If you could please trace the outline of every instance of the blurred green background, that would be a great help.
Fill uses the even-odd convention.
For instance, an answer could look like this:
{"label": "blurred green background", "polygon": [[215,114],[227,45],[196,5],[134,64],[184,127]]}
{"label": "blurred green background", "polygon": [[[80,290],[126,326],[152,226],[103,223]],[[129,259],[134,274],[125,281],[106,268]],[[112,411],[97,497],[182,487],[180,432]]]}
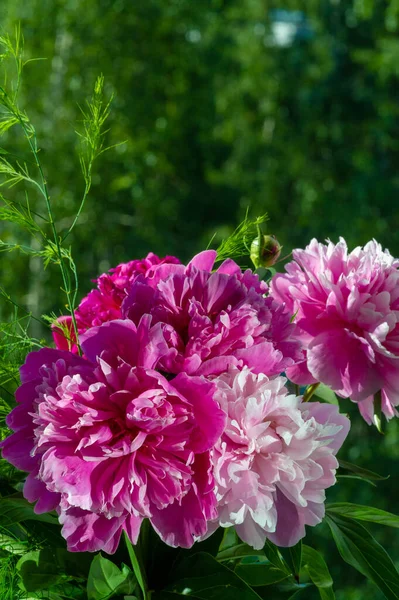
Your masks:
{"label": "blurred green background", "polygon": [[[342,234],[352,248],[375,237],[394,254],[399,254],[399,84],[399,0],[309,0],[305,2],[252,0],[1,0],[0,21],[3,32],[11,33],[17,21],[21,22],[27,56],[47,59],[26,66],[20,103],[35,124],[59,230],[69,227],[84,189],[76,152],[76,121],[99,73],[104,73],[107,94],[115,94],[109,125],[108,144],[127,142],[102,156],[96,167],[92,190],[82,216],[70,239],[79,273],[81,296],[91,288],[90,280],[117,263],[143,256],[150,250],[162,255],[174,254],[185,260],[206,246],[215,232],[217,241],[232,231],[250,206],[250,215],[269,212],[269,233],[275,233],[287,252],[314,237],[336,240]],[[396,512],[399,474],[399,427],[392,422],[383,438],[357,417],[356,407],[347,404],[355,423],[344,453],[349,460],[393,476],[376,489],[358,481],[341,482],[328,497],[371,504]],[[38,259],[14,254],[1,254],[0,283],[12,297],[35,314],[64,311],[59,274],[55,266],[44,271]],[[332,544],[327,547],[327,560],[336,579],[338,600],[379,600],[379,591],[341,562]],[[30,160],[24,139],[11,128],[2,145],[22,159]],[[379,528],[376,534],[398,561],[398,534]],[[0,225],[2,240],[30,243],[25,234],[4,223]],[[313,537],[316,546],[326,544],[321,527]],[[15,197],[22,193],[17,186],[7,193]],[[2,301],[0,316],[7,314],[8,306]],[[45,334],[33,324],[35,335]]]}

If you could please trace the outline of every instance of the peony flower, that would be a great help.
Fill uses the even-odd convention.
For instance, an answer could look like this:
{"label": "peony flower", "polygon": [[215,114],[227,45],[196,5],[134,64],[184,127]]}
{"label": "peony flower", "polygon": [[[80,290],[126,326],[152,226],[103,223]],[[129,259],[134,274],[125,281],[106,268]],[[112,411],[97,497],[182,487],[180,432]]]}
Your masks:
{"label": "peony flower", "polygon": [[81,343],[86,358],[81,358],[70,352],[46,348],[30,354],[21,369],[22,385],[15,394],[18,404],[6,421],[14,433],[2,442],[3,457],[18,468],[29,473],[24,488],[24,495],[31,502],[37,501],[36,513],[57,509],[69,550],[115,552],[123,529],[136,544],[142,519],[146,517],[168,545],[188,547],[207,531],[207,521],[217,515],[210,452],[223,430],[226,416],[214,399],[216,385],[202,378],[180,374],[170,382],[154,368],[166,347],[160,326],[150,327],[150,318],[145,317],[136,328],[132,322],[117,320],[89,330]]}
{"label": "peony flower", "polygon": [[[127,263],[121,263],[117,267],[110,269],[109,273],[105,273],[93,282],[97,283],[97,289],[91,290],[88,295],[83,298],[75,312],[75,316],[79,334],[83,333],[89,328],[100,325],[105,322],[121,318],[121,306],[124,299],[127,295],[134,280],[141,274],[151,279],[157,266],[166,263],[177,264],[181,263],[176,257],[168,256],[161,258],[150,252],[145,259],[133,260]],[[57,327],[57,322],[53,326],[53,338],[57,348],[77,352],[76,339],[73,329],[71,316],[62,316],[57,320],[62,323],[63,327]],[[69,335],[64,335],[66,329]]]}
{"label": "peony flower", "polygon": [[301,398],[288,394],[284,384],[287,379],[280,377],[271,380],[263,374],[255,375],[248,368],[241,371],[233,370],[217,378],[218,392],[216,396],[227,413],[226,428],[213,453],[214,472],[218,502],[218,518],[213,526],[234,527],[242,540],[257,549],[263,548],[266,538],[283,547],[295,545],[305,534],[305,525],[313,526],[321,522],[324,515],[325,489],[335,484],[335,474],[338,464],[335,454],[343,443],[349,430],[349,419],[339,414],[336,406],[317,403],[301,403]]}
{"label": "peony flower", "polygon": [[319,381],[329,386],[341,397],[350,397],[352,401],[359,403],[359,409],[368,423],[372,422],[374,412],[373,399],[376,392],[381,392],[381,402],[382,410],[388,419],[398,414],[395,408],[399,403],[399,261],[395,259],[375,241],[369,242],[364,248],[358,247],[349,253],[345,240],[341,238],[338,244],[321,244],[315,239],[303,250],[298,249],[293,252],[294,261],[285,266],[287,273],[274,275],[271,285],[271,296],[278,302],[285,305],[295,318],[300,336],[307,348],[303,363],[287,370],[288,376],[298,384]]}
{"label": "peony flower", "polygon": [[154,321],[162,324],[163,332],[169,346],[169,353],[160,359],[159,368],[168,373],[186,372],[209,376],[220,374],[232,365],[239,366],[247,365],[257,372],[263,372],[269,375],[277,375],[300,358],[300,344],[294,337],[295,325],[291,325],[289,313],[271,298],[264,297],[268,286],[249,270],[242,273],[238,265],[232,260],[226,260],[216,271],[212,272],[217,252],[210,250],[198,254],[188,265],[164,264],[158,267],[151,278],[145,277],[137,278],[122,306],[122,315],[138,323],[144,313],[152,315]]}

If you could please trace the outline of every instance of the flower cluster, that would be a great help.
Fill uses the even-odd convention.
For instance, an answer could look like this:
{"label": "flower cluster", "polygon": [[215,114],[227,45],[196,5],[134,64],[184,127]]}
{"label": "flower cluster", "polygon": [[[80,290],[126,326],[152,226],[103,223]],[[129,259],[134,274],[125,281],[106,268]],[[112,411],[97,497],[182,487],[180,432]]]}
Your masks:
{"label": "flower cluster", "polygon": [[385,416],[389,419],[398,414],[395,408],[399,403],[399,260],[395,259],[374,240],[368,243],[364,248],[358,247],[349,253],[345,240],[341,238],[338,244],[321,244],[315,239],[303,250],[298,249],[293,252],[294,261],[286,265],[287,274],[277,274],[271,282],[271,297],[294,314],[299,338],[303,341],[306,351],[301,362],[287,369],[288,376],[298,384],[322,382],[330,387],[341,397],[348,397],[358,404],[360,412],[368,423],[373,422],[375,395]]}
{"label": "flower cluster", "polygon": [[123,530],[135,544],[142,520],[146,517],[166,544],[188,548],[218,527],[234,526],[242,539],[256,548],[263,547],[266,537],[284,547],[294,544],[305,534],[304,526],[317,524],[323,518],[325,490],[335,482],[336,453],[348,433],[349,422],[335,406],[303,403],[302,399],[288,394],[282,373],[296,369],[304,358],[302,331],[292,321],[292,306],[275,295],[268,295],[268,286],[249,270],[243,272],[230,258],[215,269],[216,252],[209,250],[196,255],[186,267],[173,257],[159,258],[150,253],[146,259],[121,265],[97,279],[97,287],[82,301],[76,313],[80,343],[73,337],[69,317],[64,324],[72,336],[69,341],[59,326],[53,330],[56,349],[46,348],[29,354],[21,370],[22,384],[16,394],[17,405],[6,421],[14,433],[2,442],[3,457],[28,474],[24,488],[25,498],[36,503],[35,512],[57,511],[70,551],[115,551]]}

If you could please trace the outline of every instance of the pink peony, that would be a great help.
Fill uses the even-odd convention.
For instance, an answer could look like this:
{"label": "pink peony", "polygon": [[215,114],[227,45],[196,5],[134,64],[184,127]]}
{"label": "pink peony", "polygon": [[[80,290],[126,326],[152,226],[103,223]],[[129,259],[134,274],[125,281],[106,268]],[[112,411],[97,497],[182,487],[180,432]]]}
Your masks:
{"label": "pink peony", "polygon": [[69,352],[46,348],[30,354],[21,369],[22,384],[16,395],[18,405],[8,416],[8,425],[16,432],[2,442],[3,456],[18,468],[29,472],[24,488],[24,495],[30,501],[38,501],[35,510],[41,512],[57,509],[69,551],[96,551],[102,549],[111,554],[116,550],[122,530],[126,531],[132,542],[136,543],[143,518],[149,518],[153,526],[166,543],[173,546],[190,547],[195,540],[206,533],[208,520],[216,517],[216,503],[210,456],[210,450],[222,433],[226,417],[214,397],[216,385],[202,378],[180,374],[170,382],[154,368],[166,347],[160,326],[150,327],[150,317],[145,317],[136,328],[132,322],[117,320],[89,330],[82,340],[85,360]]}
{"label": "pink peony", "polygon": [[[98,326],[105,322],[121,318],[121,305],[128,293],[134,280],[141,274],[151,279],[157,266],[166,263],[177,264],[181,263],[176,257],[168,256],[161,258],[150,252],[145,259],[133,260],[127,263],[121,263],[117,267],[110,269],[109,273],[104,273],[96,280],[97,288],[91,291],[83,298],[75,312],[76,321],[79,333],[83,333],[91,327]],[[53,338],[57,348],[77,352],[76,340],[74,335],[71,316],[64,316],[57,320],[62,321],[70,334],[66,337],[58,326],[53,324]],[[71,344],[67,338],[73,342]]]}
{"label": "pink peony", "polygon": [[151,314],[155,322],[162,323],[163,332],[169,346],[169,353],[161,359],[159,365],[161,370],[171,373],[186,372],[190,374],[213,375],[220,374],[232,365],[239,366],[247,365],[257,372],[263,372],[269,375],[277,375],[300,358],[301,345],[293,336],[295,328],[290,322],[290,314],[271,298],[264,297],[268,286],[249,270],[242,273],[238,265],[232,260],[225,261],[216,271],[212,272],[217,252],[210,250],[198,254],[188,265],[164,264],[158,267],[151,278],[139,276],[133,284],[129,296],[123,301],[122,314],[137,323],[145,313]]}
{"label": "pink peony", "polygon": [[244,368],[241,372],[234,370],[217,378],[218,390],[217,397],[227,414],[227,426],[213,453],[214,472],[218,502],[218,518],[214,526],[234,527],[242,540],[257,549],[263,548],[266,538],[279,546],[293,546],[305,535],[305,525],[315,525],[321,522],[324,514],[325,489],[333,485],[338,462],[335,455],[344,441],[349,430],[349,419],[339,414],[336,406],[317,403],[301,404],[301,399],[288,394],[284,386],[285,378],[280,377],[270,380],[264,374],[256,375]]}
{"label": "pink peony", "polygon": [[374,412],[373,397],[377,392],[381,392],[382,410],[388,419],[398,414],[394,407],[399,404],[399,261],[395,259],[374,240],[348,253],[346,242],[341,238],[339,243],[324,245],[313,239],[305,250],[298,249],[293,252],[294,261],[286,266],[287,274],[276,274],[271,283],[271,295],[276,301],[285,305],[295,318],[301,338],[307,347],[304,363],[287,370],[288,375],[294,382],[301,383],[319,381],[329,386],[341,397],[349,397],[359,404],[360,410],[367,422],[371,424]]}

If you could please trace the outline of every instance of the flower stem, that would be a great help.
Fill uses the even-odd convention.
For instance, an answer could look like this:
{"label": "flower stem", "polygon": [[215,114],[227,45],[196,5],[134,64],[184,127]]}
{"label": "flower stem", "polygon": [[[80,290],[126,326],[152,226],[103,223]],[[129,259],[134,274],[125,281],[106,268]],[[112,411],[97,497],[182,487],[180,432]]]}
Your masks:
{"label": "flower stem", "polygon": [[308,386],[303,396],[303,402],[308,402],[316,391],[318,387],[320,384],[320,382],[318,382]]}
{"label": "flower stem", "polygon": [[150,600],[150,592],[148,592],[147,587],[145,575],[139,561],[133,546],[125,531],[124,533],[124,537],[128,552],[132,567],[137,580],[143,595],[143,600]]}

